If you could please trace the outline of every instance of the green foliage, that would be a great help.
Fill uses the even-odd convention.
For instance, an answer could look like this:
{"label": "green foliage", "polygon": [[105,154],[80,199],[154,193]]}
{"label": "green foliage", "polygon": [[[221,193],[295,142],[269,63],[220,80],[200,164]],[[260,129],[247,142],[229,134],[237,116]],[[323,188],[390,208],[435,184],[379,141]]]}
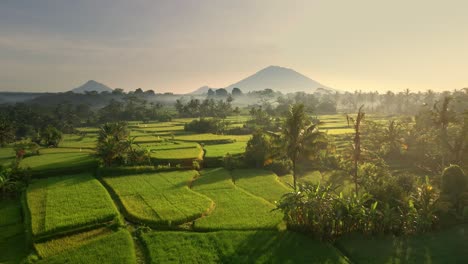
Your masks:
{"label": "green foliage", "polygon": [[409,234],[431,230],[438,219],[436,217],[438,194],[427,180],[424,184],[420,185],[407,204],[393,204],[376,200],[368,193],[362,192],[349,195],[335,194],[330,186],[324,187],[319,184],[307,183],[299,185],[299,191],[285,194],[276,207],[283,212],[285,221],[290,229],[309,233],[323,240],[333,240],[343,235],[355,232],[366,234],[384,233]]}
{"label": "green foliage", "polygon": [[0,118],[0,147],[5,147],[5,145],[13,142],[15,138],[15,129],[12,122],[11,122],[5,118],[1,117]]}
{"label": "green foliage", "polygon": [[318,148],[323,146],[322,136],[321,132],[319,132],[316,124],[312,124],[305,112],[303,104],[296,104],[291,106],[287,114],[282,133],[284,143],[287,157],[291,160],[294,183],[294,189],[297,189],[297,163],[300,155],[306,153],[304,152],[312,153],[316,152]]}
{"label": "green foliage", "polygon": [[2,194],[1,198],[5,198],[8,196],[16,196],[26,187],[29,182],[31,175],[30,171],[28,169],[24,169],[17,166],[17,163],[13,163],[11,167],[6,167],[0,166],[0,193]]}
{"label": "green foliage", "polygon": [[58,147],[58,146],[61,141],[63,137],[63,135],[61,131],[60,131],[56,128],[50,125],[48,126],[42,130],[40,134],[41,142],[46,146]]}
{"label": "green foliage", "polygon": [[189,123],[185,123],[184,130],[187,131],[199,133],[212,133],[217,134],[221,133],[225,130],[228,125],[229,124],[220,119],[208,119],[202,118],[198,120],[194,120]]}
{"label": "green foliage", "polygon": [[442,191],[446,194],[452,195],[456,197],[464,191],[465,191],[468,183],[468,179],[462,169],[457,165],[450,165],[449,167],[445,168],[442,174],[442,183],[441,187]]}
{"label": "green foliage", "polygon": [[80,174],[63,177],[56,177],[33,181],[29,186],[26,193],[27,203],[31,220],[31,227],[32,233],[35,239],[46,237],[60,233],[73,231],[93,226],[97,226],[117,219],[118,213],[109,195],[101,184],[89,174]]}
{"label": "green foliage", "polygon": [[312,263],[347,263],[347,260],[339,254],[339,252],[329,245],[311,239],[303,235],[291,232],[261,231],[221,231],[219,232],[200,233],[192,232],[150,232],[142,235],[142,239],[148,250],[151,263],[167,263],[171,262],[180,263]]}
{"label": "green foliage", "polygon": [[290,160],[286,159],[273,159],[271,162],[264,167],[272,171],[278,175],[281,176],[285,175],[290,173],[292,168],[292,163]]}
{"label": "green foliage", "polygon": [[253,135],[251,139],[247,143],[245,151],[245,159],[247,164],[254,167],[260,168],[266,165],[266,161],[271,158],[272,154],[272,145],[271,141],[267,135],[260,130],[257,130]]}

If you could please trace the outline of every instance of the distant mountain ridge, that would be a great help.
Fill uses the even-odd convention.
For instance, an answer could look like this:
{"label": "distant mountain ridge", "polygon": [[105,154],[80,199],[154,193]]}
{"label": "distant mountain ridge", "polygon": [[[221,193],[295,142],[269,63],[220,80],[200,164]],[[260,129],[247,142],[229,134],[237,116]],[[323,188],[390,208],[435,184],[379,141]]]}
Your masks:
{"label": "distant mountain ridge", "polygon": [[[313,93],[318,92],[323,93],[327,91],[331,93],[337,91],[334,89],[326,86],[306,76],[291,69],[278,66],[269,66],[242,80],[226,87],[225,89],[229,91],[236,87],[242,90],[244,93],[263,90],[267,88],[287,94],[288,93],[300,92]],[[192,94],[205,94],[210,87],[204,86],[191,93]]]}
{"label": "distant mountain ridge", "polygon": [[101,83],[97,82],[93,80],[89,80],[84,84],[78,87],[71,90],[72,92],[77,93],[82,93],[95,91],[99,93],[105,91],[110,92],[114,91],[111,88]]}

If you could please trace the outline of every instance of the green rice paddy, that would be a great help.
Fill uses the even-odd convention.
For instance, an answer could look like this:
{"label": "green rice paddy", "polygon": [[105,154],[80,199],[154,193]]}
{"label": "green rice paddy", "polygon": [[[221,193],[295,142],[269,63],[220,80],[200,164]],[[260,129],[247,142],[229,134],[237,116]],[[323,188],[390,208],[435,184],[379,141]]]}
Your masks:
{"label": "green rice paddy", "polygon": [[129,216],[135,221],[156,225],[169,225],[180,224],[194,220],[200,217],[209,211],[213,205],[213,201],[207,197],[199,193],[193,191],[189,188],[193,179],[199,174],[195,171],[176,171],[172,172],[132,175],[112,177],[104,177],[104,181],[112,188],[119,198]]}
{"label": "green rice paddy", "polygon": [[26,199],[29,211],[32,235],[36,238],[67,232],[99,225],[108,222],[115,221],[118,217],[118,212],[105,188],[93,177],[88,174],[80,174],[62,177],[54,177],[33,181],[29,186],[26,193]]}

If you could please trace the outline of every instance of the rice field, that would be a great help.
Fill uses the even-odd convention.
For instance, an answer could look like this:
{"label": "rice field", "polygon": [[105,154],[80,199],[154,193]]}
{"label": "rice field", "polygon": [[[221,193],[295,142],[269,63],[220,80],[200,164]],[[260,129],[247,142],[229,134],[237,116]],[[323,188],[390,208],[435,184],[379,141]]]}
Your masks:
{"label": "rice field", "polygon": [[59,170],[64,172],[68,171],[72,169],[77,169],[82,168],[85,170],[97,166],[97,159],[93,155],[92,151],[81,149],[83,150],[68,148],[50,148],[46,149],[40,149],[40,155],[32,156],[26,158],[22,160],[21,165],[24,168],[31,168],[33,173],[53,171]]}
{"label": "rice field", "polygon": [[[143,263],[142,255],[152,263],[348,263],[348,259],[355,263],[466,263],[468,256],[463,249],[468,241],[468,225],[463,225],[429,234],[398,238],[387,236],[369,238],[355,235],[342,238],[334,244],[324,243],[298,233],[284,231],[283,215],[275,210],[275,202],[292,189],[292,175],[278,176],[266,170],[246,169],[229,171],[222,168],[207,169],[200,172],[191,170],[164,172],[154,172],[154,167],[114,167],[103,171],[99,182],[92,174],[98,165],[94,155],[98,128],[86,127],[77,129],[85,136],[66,134],[59,148],[40,148],[40,155],[25,158],[20,166],[32,168],[33,175],[43,175],[49,178],[32,181],[25,193],[25,220],[19,201],[0,201],[0,263],[21,263],[29,253],[41,263]],[[221,159],[228,153],[234,155],[243,153],[250,136],[195,134],[183,131],[184,124],[194,119],[188,118],[164,122],[130,122],[131,135],[139,146],[149,151],[153,161],[164,161],[201,159],[205,148],[207,158]],[[347,125],[345,115],[325,115],[318,118],[323,122],[320,129],[332,136],[339,151],[348,147],[353,129]],[[351,183],[341,175],[332,171],[324,172],[310,171],[299,174],[299,181],[326,184],[340,184],[338,191],[347,192]],[[11,147],[0,148],[0,165],[10,163],[16,156]],[[231,128],[241,126],[249,116],[227,117]],[[133,232],[143,226],[164,229],[178,229],[178,231],[158,231],[142,228],[143,232]],[[367,116],[368,120],[387,122],[385,117]],[[34,252],[27,242],[28,233],[32,234]],[[76,169],[87,173],[65,176]],[[122,228],[124,218],[129,221],[128,230]],[[136,244],[129,231],[142,241]],[[121,216],[115,204],[122,210]]]}
{"label": "rice field", "polygon": [[65,134],[62,140],[59,145],[60,148],[67,148],[88,149],[95,149],[97,145],[97,137],[88,135],[84,136],[68,134]]}
{"label": "rice field", "polygon": [[112,177],[104,177],[103,179],[117,195],[130,218],[135,221],[155,225],[164,225],[168,226],[182,224],[196,219],[209,212],[213,205],[213,201],[207,197],[199,193],[192,191],[189,187],[194,177],[197,177],[198,172],[189,170],[190,171],[179,171],[159,173],[142,174]]}
{"label": "rice field", "polygon": [[[36,263],[40,263],[56,264],[67,263],[85,264],[92,263],[108,264],[119,263],[132,264],[137,263],[135,253],[132,237],[125,228],[120,230],[89,241],[80,241],[80,237],[67,237],[57,240],[53,240],[39,246],[43,251],[47,249],[49,253],[55,253],[54,255],[45,257]],[[67,249],[62,248],[67,247]]]}
{"label": "rice field", "polygon": [[207,134],[195,134],[183,135],[179,135],[175,137],[176,140],[181,141],[195,142],[209,144],[219,144],[219,142],[225,141],[226,143],[235,142],[246,142],[252,137],[249,135],[220,135],[205,133]]}
{"label": "rice field", "polygon": [[381,263],[385,264],[396,263],[467,263],[468,257],[468,251],[465,249],[468,242],[468,225],[464,224],[447,229],[424,234],[406,237],[383,236],[377,237],[368,237],[357,235],[342,238],[337,242],[337,246],[345,252],[354,263]]}
{"label": "rice field", "polygon": [[159,232],[156,231],[142,234],[142,239],[148,250],[150,258],[150,263],[331,263],[349,263],[338,251],[328,244],[317,241],[297,233],[288,232],[266,231],[224,231],[204,233],[184,232]]}
{"label": "rice field", "polygon": [[196,143],[192,142],[174,142],[170,141],[163,144],[150,145],[146,147],[149,149],[151,157],[160,160],[175,160],[196,159],[202,159],[203,155],[203,151],[200,145]]}
{"label": "rice field", "polygon": [[236,186],[245,190],[250,193],[254,195],[262,198],[273,204],[277,201],[286,193],[293,190],[280,182],[277,175],[269,171],[264,170],[252,169],[244,169],[242,170],[236,170],[232,171],[232,176],[234,180]]}
{"label": "rice field", "polygon": [[94,177],[89,174],[78,174],[69,176],[46,178],[48,179],[35,180],[30,184],[26,192],[26,199],[29,211],[32,234],[36,239],[53,235],[60,233],[64,233],[85,228],[92,226],[98,226],[107,222],[116,221],[119,215],[117,210],[110,196],[105,189]]}
{"label": "rice field", "polygon": [[275,229],[282,221],[282,214],[277,211],[272,211],[276,206],[261,198],[255,196],[234,185],[230,172],[221,168],[202,171],[201,176],[194,181],[193,186],[193,190],[205,195],[213,200],[215,204],[215,208],[209,215],[195,221],[194,228],[198,230],[224,230],[229,229],[233,230],[264,229]]}
{"label": "rice field", "polygon": [[15,151],[10,147],[3,147],[1,148],[0,149],[0,166],[4,166],[8,165],[15,160],[16,156]]}
{"label": "rice field", "polygon": [[238,141],[240,142],[229,143],[223,144],[207,145],[203,148],[206,150],[206,157],[211,158],[219,157],[223,157],[228,153],[232,155],[241,154],[245,152],[245,150],[247,143],[246,141]]}
{"label": "rice field", "polygon": [[35,243],[34,248],[40,258],[47,258],[61,253],[67,251],[75,249],[85,245],[90,242],[101,238],[112,233],[112,230],[106,227],[94,229],[93,230],[71,235],[65,237],[61,237],[52,239],[45,242]]}
{"label": "rice field", "polygon": [[27,245],[20,204],[19,200],[0,200],[0,263],[20,263],[23,258],[28,254],[28,245]]}

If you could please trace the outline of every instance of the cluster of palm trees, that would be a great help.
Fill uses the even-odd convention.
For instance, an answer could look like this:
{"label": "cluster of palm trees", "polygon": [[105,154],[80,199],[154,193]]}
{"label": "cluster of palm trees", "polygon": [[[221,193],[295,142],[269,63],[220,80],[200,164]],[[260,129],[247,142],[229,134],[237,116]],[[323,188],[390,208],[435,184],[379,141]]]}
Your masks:
{"label": "cluster of palm trees", "polygon": [[113,123],[107,123],[101,126],[98,136],[97,153],[98,156],[106,167],[125,164],[128,165],[138,165],[149,164],[151,163],[150,158],[146,150],[139,147],[135,141],[135,137],[130,137],[130,132],[128,128],[128,124],[125,122],[117,122]]}

